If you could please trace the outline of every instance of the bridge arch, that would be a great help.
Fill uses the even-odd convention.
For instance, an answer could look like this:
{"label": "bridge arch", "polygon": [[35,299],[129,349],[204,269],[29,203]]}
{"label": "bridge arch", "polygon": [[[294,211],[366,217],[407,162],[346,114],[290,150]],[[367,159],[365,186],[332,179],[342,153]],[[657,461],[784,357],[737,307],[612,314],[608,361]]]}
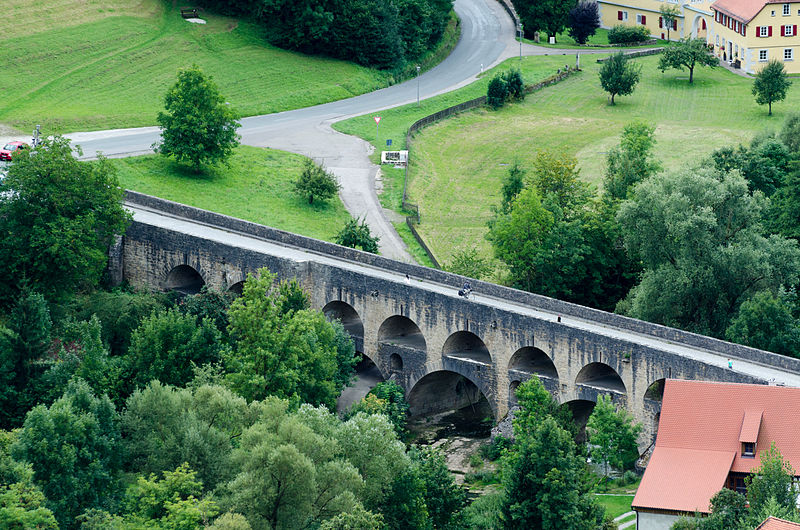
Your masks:
{"label": "bridge arch", "polygon": [[491,394],[485,386],[485,382],[479,380],[477,384],[469,377],[456,371],[447,369],[439,369],[428,373],[416,380],[407,392],[407,399],[410,407],[409,412],[411,416],[418,416],[478,405],[485,403],[491,410],[492,414],[496,416],[495,405],[491,399]]}
{"label": "bridge arch", "polygon": [[538,348],[528,346],[519,349],[514,353],[509,362],[509,371],[513,371],[528,375],[535,374],[542,377],[553,379],[558,383],[558,375],[556,367],[550,357],[542,350]]}
{"label": "bridge arch", "polygon": [[663,399],[664,387],[666,379],[662,378],[655,381],[649,385],[645,392],[644,396],[644,400],[654,402],[660,404]]}
{"label": "bridge arch", "polygon": [[229,286],[227,290],[231,293],[236,296],[241,296],[243,292],[244,283],[246,282],[242,281],[239,281]]}
{"label": "bridge arch", "polygon": [[605,363],[593,362],[583,367],[578,374],[575,381],[576,385],[581,385],[608,392],[619,393],[626,394],[626,389],[621,377],[614,369]]}
{"label": "bridge arch", "polygon": [[198,294],[206,282],[198,271],[194,268],[188,265],[182,264],[171,269],[166,278],[166,289],[179,292],[185,294]]}
{"label": "bridge arch", "polygon": [[399,315],[395,315],[386,319],[379,328],[378,333],[378,343],[386,343],[423,352],[427,352],[427,347],[425,339],[420,329],[416,323],[407,317]]}
{"label": "bridge arch", "polygon": [[517,389],[522,382],[518,380],[513,380],[509,385],[509,390],[508,394],[509,400],[509,407],[512,407],[518,404],[518,399],[516,393]]}
{"label": "bridge arch", "polygon": [[570,411],[572,413],[573,419],[578,429],[576,441],[580,443],[585,442],[587,438],[586,427],[588,420],[596,405],[595,401],[581,399],[577,399],[563,403],[560,407],[567,407]]}
{"label": "bridge arch", "polygon": [[449,336],[443,345],[442,354],[443,359],[471,362],[487,365],[492,365],[492,359],[488,349],[482,339],[472,332],[466,331],[457,331]]}
{"label": "bridge arch", "polygon": [[339,320],[345,329],[354,339],[359,338],[363,340],[364,332],[364,325],[357,311],[349,304],[339,300],[329,302],[323,307],[322,311],[328,320]]}

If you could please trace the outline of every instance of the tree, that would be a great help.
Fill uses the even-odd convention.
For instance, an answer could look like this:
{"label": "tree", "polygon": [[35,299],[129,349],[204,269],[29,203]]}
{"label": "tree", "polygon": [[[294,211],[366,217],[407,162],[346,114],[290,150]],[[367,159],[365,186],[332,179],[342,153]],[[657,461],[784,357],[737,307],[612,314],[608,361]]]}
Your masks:
{"label": "tree", "polygon": [[306,159],[303,169],[297,181],[295,181],[295,193],[300,197],[308,201],[308,204],[313,204],[315,199],[323,203],[332,198],[338,191],[340,187],[334,175],[309,159]]}
{"label": "tree", "polygon": [[546,389],[538,378],[532,378],[518,385],[516,390],[517,404],[520,408],[516,411],[513,421],[514,436],[524,437],[533,432],[544,419],[550,417],[555,419],[560,427],[574,435],[577,434],[577,428],[571,413],[567,407],[560,407],[558,403]]}
{"label": "tree", "polygon": [[524,186],[527,171],[520,165],[519,161],[515,161],[513,165],[509,167],[507,174],[503,176],[501,190],[502,200],[500,208],[500,213],[507,214],[510,212],[513,201],[522,190]]}
{"label": "tree", "polygon": [[756,75],[752,89],[752,94],[756,97],[756,101],[759,105],[768,104],[768,115],[772,116],[772,103],[785,100],[787,90],[791,86],[792,82],[788,79],[783,63],[775,59],[771,59]]}
{"label": "tree", "polygon": [[296,290],[274,286],[275,276],[266,269],[259,269],[259,277],[249,273],[243,289],[243,294],[232,303],[229,312],[230,332],[236,348],[225,360],[229,372],[228,381],[237,392],[248,399],[260,399],[272,395],[314,404],[324,404],[332,409],[342,388],[342,380],[336,376],[340,373],[340,336],[320,311],[306,309],[304,304],[298,310],[290,303]]}
{"label": "tree", "polygon": [[745,478],[745,483],[747,491],[747,499],[753,512],[759,511],[767,504],[770,499],[774,499],[779,506],[797,510],[798,487],[793,480],[795,473],[789,462],[785,460],[773,441],[769,450],[760,452],[761,465]]}
{"label": "tree", "polygon": [[13,458],[30,463],[34,474],[34,483],[40,487],[48,500],[47,505],[54,512],[61,528],[75,528],[75,517],[88,508],[106,508],[114,502],[121,461],[120,438],[117,414],[113,405],[107,397],[97,398],[85,382],[77,379],[70,383],[65,395],[48,408],[40,404],[28,413],[18,439],[12,449]]}
{"label": "tree", "polygon": [[578,0],[511,0],[524,28],[525,35],[531,37],[537,32],[545,32],[550,36],[555,37],[566,28],[570,12]]}
{"label": "tree", "polygon": [[0,484],[0,527],[12,529],[58,530],[59,526],[51,510],[46,507],[46,499],[40,490],[30,482],[8,484]]}
{"label": "tree", "polygon": [[517,68],[512,68],[504,73],[504,78],[506,85],[508,94],[507,98],[519,101],[525,99],[525,86],[521,71]]}
{"label": "tree", "polygon": [[711,497],[711,515],[707,518],[701,520],[700,527],[703,530],[730,530],[740,528],[747,516],[748,512],[746,505],[747,501],[743,494],[724,488]]}
{"label": "tree", "polygon": [[514,450],[504,462],[503,483],[505,494],[502,512],[504,527],[510,529],[541,528],[568,528],[578,530],[593,530],[602,522],[603,510],[593,502],[581,480],[584,469],[584,461],[578,454],[571,434],[560,427],[553,417],[547,417],[530,433],[517,439]]}
{"label": "tree", "polygon": [[758,190],[771,197],[784,183],[784,179],[791,169],[791,154],[785,145],[773,137],[762,139],[754,139],[749,148],[740,145],[737,149],[729,146],[718,149],[712,153],[712,159],[716,168],[721,171],[727,172],[737,168],[747,180],[751,191]]}
{"label": "tree", "polygon": [[643,426],[633,423],[633,418],[623,409],[618,409],[607,395],[600,395],[587,424],[591,454],[595,460],[603,463],[607,474],[609,465],[620,470],[632,469],[639,456],[637,440]]}
{"label": "tree", "polygon": [[433,528],[440,529],[452,528],[451,524],[456,521],[467,502],[466,491],[455,482],[453,474],[448,469],[445,456],[440,450],[427,447],[410,451],[410,456],[416,467],[416,472],[422,482],[422,493],[429,518]]}
{"label": "tree", "polygon": [[667,40],[670,40],[670,31],[674,26],[675,23],[680,15],[680,10],[677,6],[669,5],[662,5],[659,9],[661,16],[662,20],[662,24],[667,30]]}
{"label": "tree", "polygon": [[766,216],[770,231],[800,241],[800,168],[790,173],[784,177],[783,184],[772,197],[770,210],[770,214]]}
{"label": "tree", "polygon": [[800,157],[800,112],[792,112],[786,118],[778,136],[779,140],[787,147],[794,157]]}
{"label": "tree", "polygon": [[652,177],[638,184],[629,200],[622,203],[618,215],[626,248],[634,259],[640,260],[644,269],[639,284],[632,289],[619,309],[636,318],[720,337],[743,302],[761,291],[777,292],[781,285],[793,285],[796,280],[800,257],[796,242],[763,234],[762,220],[768,200],[759,192],[750,194],[746,180],[737,172],[721,173],[712,168],[700,167]]}
{"label": "tree", "polygon": [[354,405],[348,412],[348,417],[354,416],[361,411],[367,414],[384,414],[392,424],[398,437],[402,438],[405,434],[409,405],[405,398],[405,392],[402,387],[393,381],[379,382],[362,400]]}
{"label": "tree", "polygon": [[360,248],[366,252],[377,254],[379,250],[378,243],[380,239],[378,236],[372,236],[369,227],[366,223],[365,218],[361,218],[360,224],[358,219],[351,218],[345,224],[341,231],[335,237],[334,242],[340,245],[352,248]]}
{"label": "tree", "polygon": [[483,256],[475,245],[455,250],[450,261],[443,267],[449,272],[470,278],[480,279],[484,279],[491,275],[494,269],[494,265],[488,257]]}
{"label": "tree", "polygon": [[797,321],[792,312],[795,308],[794,293],[790,296],[785,290],[780,290],[777,296],[770,292],[760,292],[741,304],[738,314],[731,322],[725,333],[726,340],[788,356],[797,356],[800,351],[800,328]]}
{"label": "tree", "polygon": [[236,112],[229,106],[211,78],[206,76],[196,64],[179,72],[177,82],[167,92],[164,99],[166,112],[158,112],[157,121],[162,130],[160,143],[154,144],[154,150],[165,156],[173,156],[180,162],[187,162],[199,173],[203,164],[225,161],[239,144],[239,137],[235,131],[240,125]]}
{"label": "tree", "polygon": [[95,286],[99,281],[107,263],[108,248],[114,237],[123,233],[131,217],[122,207],[122,193],[112,165],[102,158],[96,162],[79,162],[73,155],[69,141],[61,136],[44,140],[36,149],[19,151],[15,156],[2,186],[14,191],[13,198],[0,200],[0,305],[7,305],[18,296],[25,284],[51,299],[61,299],[72,293]]}
{"label": "tree", "polygon": [[709,51],[705,39],[691,38],[685,38],[666,46],[660,56],[658,68],[663,72],[667,69],[672,68],[682,70],[687,67],[690,73],[689,84],[693,84],[693,76],[695,65],[703,66],[714,67],[718,64],[718,60]]}
{"label": "tree", "polygon": [[585,44],[589,37],[595,34],[596,30],[601,26],[598,5],[596,1],[588,0],[581,0],[569,11],[568,26],[568,33],[578,44]]}
{"label": "tree", "polygon": [[221,333],[209,319],[198,320],[195,316],[183,313],[175,309],[153,312],[149,317],[145,318],[131,336],[131,343],[127,358],[133,384],[137,387],[143,387],[153,379],[169,385],[183,386],[191,380],[193,375],[192,367],[221,361],[227,350],[222,342]]}
{"label": "tree", "polygon": [[603,186],[603,191],[606,197],[615,200],[623,200],[627,198],[630,191],[634,185],[654,174],[660,169],[660,165],[652,156],[652,151],[656,142],[654,133],[656,128],[642,122],[633,122],[624,126],[619,145],[610,149],[606,157],[606,171]]}
{"label": "tree", "polygon": [[623,51],[612,55],[604,62],[599,74],[601,85],[603,89],[611,95],[611,105],[615,105],[615,95],[628,95],[632,94],[640,78],[641,69],[641,65],[636,65],[627,59]]}
{"label": "tree", "polygon": [[509,93],[508,86],[504,77],[502,74],[496,74],[491,80],[487,88],[487,99],[486,101],[489,106],[496,110],[504,105]]}

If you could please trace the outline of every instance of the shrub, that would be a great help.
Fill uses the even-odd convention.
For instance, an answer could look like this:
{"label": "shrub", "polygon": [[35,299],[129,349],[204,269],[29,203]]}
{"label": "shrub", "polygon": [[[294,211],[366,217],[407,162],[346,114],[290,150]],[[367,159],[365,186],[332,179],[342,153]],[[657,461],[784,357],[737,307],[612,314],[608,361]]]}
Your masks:
{"label": "shrub", "polygon": [[494,461],[501,457],[504,450],[512,447],[513,443],[511,439],[498,435],[492,439],[491,443],[481,446],[480,451],[482,457],[490,461]]}
{"label": "shrub", "polygon": [[519,69],[511,69],[505,73],[504,78],[507,89],[507,97],[516,100],[520,100],[524,99],[525,95],[524,89],[525,87],[521,72]]}
{"label": "shrub", "polygon": [[503,106],[508,96],[508,85],[502,74],[497,74],[489,83],[487,91],[487,104],[491,106],[493,109],[497,109]]}
{"label": "shrub", "polygon": [[650,39],[650,34],[646,27],[642,26],[629,26],[619,25],[611,28],[608,32],[608,39],[610,44],[622,44],[639,42],[643,42]]}

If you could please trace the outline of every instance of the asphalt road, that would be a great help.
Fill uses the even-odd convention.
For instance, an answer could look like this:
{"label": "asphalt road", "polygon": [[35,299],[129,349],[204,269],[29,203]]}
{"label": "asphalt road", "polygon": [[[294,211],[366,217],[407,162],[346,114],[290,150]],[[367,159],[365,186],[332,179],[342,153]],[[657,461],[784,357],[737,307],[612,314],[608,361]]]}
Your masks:
{"label": "asphalt road", "polygon": [[[404,283],[406,275],[308,251],[304,249],[289,247],[248,235],[228,231],[208,225],[202,225],[190,220],[170,216],[126,203],[126,208],[133,212],[136,221],[254,251],[280,256],[300,262],[312,261],[326,264],[384,280]],[[561,315],[561,325],[583,330],[595,334],[619,339],[697,360],[716,367],[727,368],[727,357],[711,351],[622,329],[610,327],[591,321]],[[800,374],[785,372],[769,366],[735,358],[732,370],[770,381],[800,388]],[[474,292],[469,298],[472,302],[515,313],[555,322],[559,315],[538,308],[487,296]],[[414,286],[442,295],[457,298],[457,286],[447,285],[415,279]]]}

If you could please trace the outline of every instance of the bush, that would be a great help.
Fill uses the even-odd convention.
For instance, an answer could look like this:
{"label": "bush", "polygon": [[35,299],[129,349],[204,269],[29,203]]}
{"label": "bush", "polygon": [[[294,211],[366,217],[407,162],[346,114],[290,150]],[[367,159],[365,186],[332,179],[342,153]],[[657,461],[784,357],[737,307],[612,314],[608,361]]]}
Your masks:
{"label": "bush", "polygon": [[516,100],[520,100],[524,99],[525,95],[524,89],[525,87],[521,72],[519,69],[511,69],[505,73],[504,78],[507,89],[507,97]]}
{"label": "bush", "polygon": [[624,472],[620,480],[621,485],[628,485],[633,484],[637,481],[639,477],[634,471],[630,470]]}
{"label": "bush", "polygon": [[611,28],[608,32],[608,39],[610,44],[620,44],[642,42],[650,40],[650,34],[646,27],[642,26],[629,26],[619,25]]}
{"label": "bush", "polygon": [[491,106],[493,109],[497,109],[503,106],[508,96],[508,86],[505,79],[502,74],[497,74],[489,83],[487,91],[487,104]]}
{"label": "bush", "polygon": [[513,446],[513,442],[511,439],[498,435],[488,444],[481,446],[480,453],[482,457],[490,461],[494,461],[501,457],[504,450],[509,449]]}

